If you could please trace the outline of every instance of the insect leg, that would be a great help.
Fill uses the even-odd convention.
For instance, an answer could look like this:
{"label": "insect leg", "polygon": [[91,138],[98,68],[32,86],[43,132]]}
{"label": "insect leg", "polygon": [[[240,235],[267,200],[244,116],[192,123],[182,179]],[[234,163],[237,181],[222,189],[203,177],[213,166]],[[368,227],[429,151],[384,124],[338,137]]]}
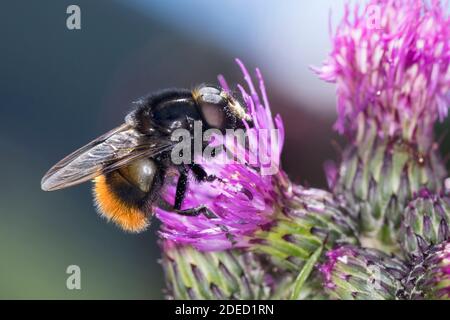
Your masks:
{"label": "insect leg", "polygon": [[174,209],[179,210],[181,209],[182,203],[185,197],[187,189],[188,182],[188,178],[187,173],[185,169],[180,169],[180,175],[177,182],[176,192],[175,196]]}
{"label": "insect leg", "polygon": [[213,211],[212,211],[204,205],[201,205],[193,208],[185,209],[176,209],[170,204],[166,201],[164,199],[160,198],[158,202],[158,207],[164,210],[177,213],[178,214],[186,216],[197,216],[201,214],[205,215],[206,217],[211,219],[213,218],[217,218]]}

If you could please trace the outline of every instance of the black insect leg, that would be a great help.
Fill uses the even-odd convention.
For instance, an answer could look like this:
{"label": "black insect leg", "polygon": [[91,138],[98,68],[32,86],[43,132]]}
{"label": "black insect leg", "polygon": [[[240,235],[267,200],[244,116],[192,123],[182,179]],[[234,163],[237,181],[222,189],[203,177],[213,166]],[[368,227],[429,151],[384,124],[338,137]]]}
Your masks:
{"label": "black insect leg", "polygon": [[[181,209],[183,201],[186,195],[188,184],[188,171],[189,169],[183,166],[179,166],[178,169],[180,175],[178,179],[177,184],[175,195],[174,205],[169,204],[164,199],[160,198],[158,205],[161,209],[168,211],[175,212],[181,215],[190,216],[197,216],[201,214],[205,215],[208,218],[217,218],[217,216],[209,209],[204,205],[201,205],[193,208],[185,209]],[[203,171],[206,177],[206,172]]]}
{"label": "black insect leg", "polygon": [[187,191],[188,179],[187,173],[185,169],[179,169],[180,175],[177,182],[176,192],[175,196],[174,209],[179,210],[180,210]]}
{"label": "black insect leg", "polygon": [[197,207],[186,209],[176,209],[170,204],[168,202],[161,198],[158,202],[158,207],[162,209],[170,212],[174,212],[181,215],[188,216],[197,216],[201,214],[205,215],[206,217],[210,219],[218,217],[209,209],[204,205],[201,205]]}
{"label": "black insect leg", "polygon": [[[161,198],[159,200],[158,206],[162,209],[167,211],[174,212],[181,215],[188,216],[197,216],[201,214],[205,215],[208,219],[218,218],[216,214],[205,205],[201,205],[197,207],[186,209],[181,209],[181,206],[187,191],[188,179],[188,170],[184,167],[179,167],[178,169],[180,174],[177,185],[174,204],[172,207],[168,202]],[[188,167],[193,174],[197,181],[201,182],[208,181],[213,181],[218,178],[212,175],[208,175],[204,169],[199,164],[192,164]],[[219,224],[217,226],[226,233],[226,237],[233,246],[236,242],[233,235],[225,225]]]}

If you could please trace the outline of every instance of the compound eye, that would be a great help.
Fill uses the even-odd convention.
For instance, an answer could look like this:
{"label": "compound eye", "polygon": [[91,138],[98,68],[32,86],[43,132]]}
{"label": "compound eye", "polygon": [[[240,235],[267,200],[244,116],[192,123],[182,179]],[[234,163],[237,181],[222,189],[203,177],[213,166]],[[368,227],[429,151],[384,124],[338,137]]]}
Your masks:
{"label": "compound eye", "polygon": [[152,185],[157,171],[157,167],[154,161],[147,159],[140,159],[134,161],[127,166],[119,169],[120,174],[130,183],[135,186],[139,188],[141,191],[146,193],[149,192]]}
{"label": "compound eye", "polygon": [[213,128],[224,129],[226,122],[226,111],[227,101],[221,94],[220,90],[213,87],[204,87],[199,90],[199,95],[197,101],[203,118],[208,125]]}
{"label": "compound eye", "polygon": [[199,105],[201,110],[202,115],[206,122],[210,127],[215,128],[221,129],[224,127],[226,118],[225,112],[224,108],[220,105],[208,103],[203,103]]}

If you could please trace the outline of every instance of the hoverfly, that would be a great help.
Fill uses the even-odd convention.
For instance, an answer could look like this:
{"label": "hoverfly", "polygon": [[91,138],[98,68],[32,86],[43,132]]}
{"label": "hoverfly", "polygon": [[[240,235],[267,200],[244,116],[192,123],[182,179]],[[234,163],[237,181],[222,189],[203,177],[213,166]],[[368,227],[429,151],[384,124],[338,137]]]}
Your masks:
{"label": "hoverfly", "polygon": [[[187,164],[173,165],[170,154],[176,142],[171,140],[171,134],[177,129],[187,129],[192,133],[195,121],[201,121],[204,128],[214,128],[223,131],[227,129],[242,128],[244,120],[251,122],[244,106],[237,96],[215,86],[202,85],[193,90],[181,89],[166,89],[147,96],[136,102],[136,108],[126,116],[124,124],[106,133],[67,156],[56,164],[46,173],[41,182],[41,188],[46,191],[51,191],[66,188],[92,179],[94,183],[93,191],[96,205],[100,214],[111,220],[124,230],[132,232],[140,232],[147,229],[155,207],[183,215],[192,216],[203,214],[209,217],[215,217],[214,213],[203,205],[195,208],[181,209],[187,189],[189,172],[198,182],[211,181],[216,177],[207,174],[202,166],[191,161]],[[174,203],[168,203],[160,194],[169,169],[174,169],[179,172]]]}

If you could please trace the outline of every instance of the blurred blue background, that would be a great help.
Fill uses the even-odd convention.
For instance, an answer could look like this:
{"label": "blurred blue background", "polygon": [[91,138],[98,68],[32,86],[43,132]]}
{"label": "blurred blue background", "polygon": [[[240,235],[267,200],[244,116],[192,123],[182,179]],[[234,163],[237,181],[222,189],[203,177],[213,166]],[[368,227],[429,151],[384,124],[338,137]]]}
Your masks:
{"label": "blurred blue background", "polygon": [[[121,123],[133,100],[153,90],[171,86],[188,87],[204,82],[216,82],[216,74],[223,73],[230,82],[242,80],[233,58],[240,57],[249,68],[260,67],[265,77],[270,100],[274,110],[283,116],[287,132],[283,166],[296,182],[322,187],[326,185],[322,169],[323,160],[336,157],[330,142],[337,137],[331,128],[335,115],[333,87],[320,81],[309,69],[309,65],[319,65],[329,51],[328,16],[331,8],[335,19],[341,14],[343,1],[276,1],[238,0],[148,1],[141,0],[115,1],[100,0],[94,1],[9,1],[2,1],[0,13],[1,28],[0,75],[1,118],[0,136],[2,179],[0,198],[0,298],[40,298],[77,299],[81,298],[146,299],[163,298],[163,280],[156,237],[158,222],[154,220],[152,229],[140,235],[126,234],[100,218],[92,205],[91,188],[89,183],[58,192],[45,193],[40,190],[40,179],[50,166],[67,154],[100,134]],[[81,290],[66,290],[66,267],[72,263],[81,267]],[[71,3],[81,7],[81,30],[66,29],[66,9]]]}

